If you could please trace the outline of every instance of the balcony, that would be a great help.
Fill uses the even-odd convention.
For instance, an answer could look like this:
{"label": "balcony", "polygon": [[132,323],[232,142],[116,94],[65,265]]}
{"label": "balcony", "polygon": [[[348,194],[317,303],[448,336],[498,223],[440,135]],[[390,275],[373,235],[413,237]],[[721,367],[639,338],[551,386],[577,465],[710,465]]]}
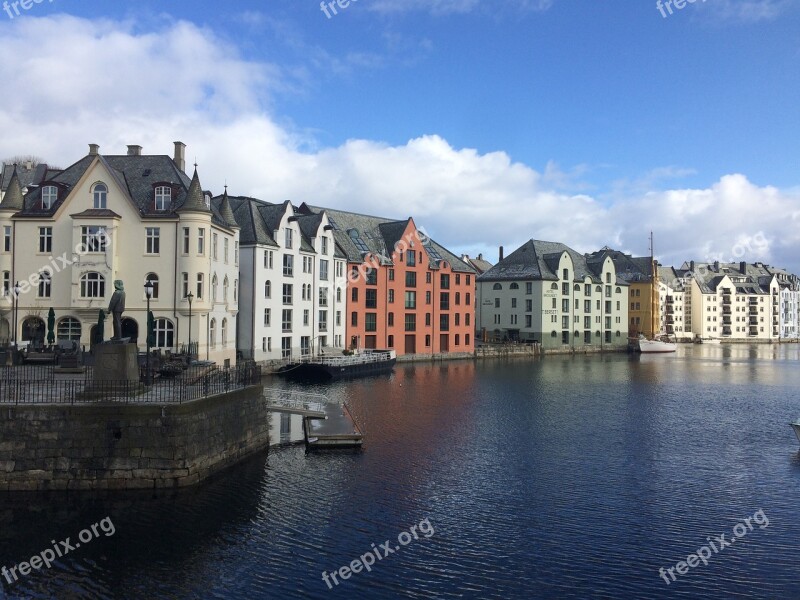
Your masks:
{"label": "balcony", "polygon": [[666,318],[666,322],[669,324],[674,324],[675,322],[675,321],[674,317],[670,316]]}
{"label": "balcony", "polygon": [[674,303],[674,297],[672,296],[666,296],[666,304],[669,304],[667,305]]}
{"label": "balcony", "polygon": [[732,311],[730,306],[724,306],[723,309],[723,314],[731,314]]}
{"label": "balcony", "polygon": [[749,309],[749,314],[752,315],[758,315],[759,313],[758,306],[750,306]]}
{"label": "balcony", "polygon": [[732,331],[730,327],[723,327],[723,328],[722,332],[723,336],[730,336],[732,335]]}
{"label": "balcony", "polygon": [[749,331],[749,335],[753,336],[757,336],[758,334],[758,327],[756,326],[752,326],[752,324]]}
{"label": "balcony", "polygon": [[672,306],[667,306],[666,309],[666,314],[674,314],[674,307]]}
{"label": "balcony", "polygon": [[757,325],[759,321],[758,322],[758,317],[750,316],[749,321],[751,326]]}
{"label": "balcony", "polygon": [[732,317],[729,315],[725,315],[727,316],[723,316],[723,324],[726,325],[731,325],[732,323]]}
{"label": "balcony", "polygon": [[759,303],[758,298],[750,298],[749,300],[749,304],[752,308],[754,306],[758,306]]}
{"label": "balcony", "polygon": [[731,297],[728,295],[724,295],[722,301],[723,306],[726,306],[731,305],[732,301],[731,302]]}
{"label": "balcony", "polygon": [[672,325],[667,325],[666,328],[667,333],[671,334],[674,333],[674,326]]}

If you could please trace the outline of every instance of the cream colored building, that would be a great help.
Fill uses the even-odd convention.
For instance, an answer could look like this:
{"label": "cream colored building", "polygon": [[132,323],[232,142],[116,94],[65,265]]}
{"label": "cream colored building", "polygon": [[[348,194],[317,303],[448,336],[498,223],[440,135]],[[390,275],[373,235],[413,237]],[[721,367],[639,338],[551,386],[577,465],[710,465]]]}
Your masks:
{"label": "cream colored building", "polygon": [[[14,337],[12,285],[20,283],[16,331],[18,341],[44,342],[48,309],[55,309],[57,338],[75,340],[88,349],[97,340],[93,334],[100,309],[107,310],[116,280],[123,280],[127,292],[122,335],[136,340],[141,351],[145,348],[146,314],[145,281],[153,282],[154,291],[150,306],[155,318],[156,348],[178,350],[191,339],[198,344],[198,358],[222,362],[235,360],[238,307],[239,230],[226,199],[211,200],[211,195],[203,192],[196,169],[191,180],[184,171],[185,145],[176,141],[173,155],[143,155],[140,146],[131,145],[125,155],[102,155],[93,143],[88,154],[64,170],[43,169],[41,179],[29,183],[24,191],[17,176],[12,176],[0,203],[0,272],[4,295],[0,302],[0,337]],[[111,338],[111,319],[105,320],[105,339]],[[191,324],[187,295],[193,295]]]}

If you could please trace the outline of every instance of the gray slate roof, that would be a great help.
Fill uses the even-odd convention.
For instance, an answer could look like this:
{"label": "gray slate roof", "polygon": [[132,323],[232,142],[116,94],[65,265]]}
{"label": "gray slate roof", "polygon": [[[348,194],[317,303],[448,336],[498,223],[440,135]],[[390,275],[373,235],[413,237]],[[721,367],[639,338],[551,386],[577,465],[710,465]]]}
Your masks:
{"label": "gray slate roof", "polygon": [[648,283],[652,282],[652,269],[650,257],[633,257],[620,251],[606,247],[594,253],[587,255],[587,260],[591,261],[598,260],[604,260],[606,256],[610,257],[614,263],[618,280],[624,281],[629,284],[634,283]]}
{"label": "gray slate roof", "polygon": [[[478,281],[485,282],[521,280],[534,281],[538,280],[549,281],[556,281],[560,279],[557,273],[559,257],[566,251],[570,256],[574,266],[573,281],[582,281],[588,276],[592,282],[601,283],[600,275],[604,258],[596,258],[590,261],[583,255],[562,243],[536,240],[531,239],[483,274],[478,277]],[[618,277],[617,284],[624,284]]]}
{"label": "gray slate roof", "polygon": [[23,206],[23,198],[21,185],[16,170],[14,170],[10,179],[8,188],[0,205],[0,209],[7,210],[12,210],[19,211]]}

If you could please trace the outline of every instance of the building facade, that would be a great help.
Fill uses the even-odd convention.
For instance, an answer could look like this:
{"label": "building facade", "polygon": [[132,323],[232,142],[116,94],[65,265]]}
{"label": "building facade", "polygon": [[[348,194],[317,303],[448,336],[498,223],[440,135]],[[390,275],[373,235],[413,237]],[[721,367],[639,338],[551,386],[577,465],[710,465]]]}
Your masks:
{"label": "building facade", "polygon": [[465,352],[474,352],[474,303],[475,270],[458,257],[417,229],[413,219],[398,221],[302,204],[299,210],[302,214],[314,215],[326,212],[338,248],[347,259],[346,288],[346,345],[351,349],[393,349],[399,356]]}
{"label": "building facade", "polygon": [[[191,339],[199,357],[222,362],[235,360],[235,335],[238,312],[238,228],[227,206],[211,201],[211,195],[203,192],[196,169],[191,180],[184,172],[185,145],[176,141],[174,155],[142,155],[140,146],[128,146],[127,155],[101,155],[97,145],[91,144],[89,154],[64,170],[41,169],[41,180],[31,180],[24,191],[17,176],[13,176],[0,204],[0,229],[3,235],[0,257],[3,296],[0,331],[35,344],[45,342],[47,313],[52,306],[56,314],[55,338],[75,341],[88,349],[98,341],[96,330],[100,309],[107,311],[116,279],[125,283],[126,299],[122,333],[144,349],[146,344],[146,311],[145,282],[152,282],[151,310],[154,314],[156,348],[177,351]],[[16,323],[13,323],[13,285],[20,282]],[[111,322],[105,322],[106,339],[110,338]],[[188,297],[190,291],[193,297],[191,323]]]}
{"label": "building facade", "polygon": [[479,327],[487,339],[538,342],[546,349],[619,349],[627,346],[628,314],[628,284],[618,276],[614,262],[609,255],[598,254],[585,256],[561,243],[530,240],[478,278]]}

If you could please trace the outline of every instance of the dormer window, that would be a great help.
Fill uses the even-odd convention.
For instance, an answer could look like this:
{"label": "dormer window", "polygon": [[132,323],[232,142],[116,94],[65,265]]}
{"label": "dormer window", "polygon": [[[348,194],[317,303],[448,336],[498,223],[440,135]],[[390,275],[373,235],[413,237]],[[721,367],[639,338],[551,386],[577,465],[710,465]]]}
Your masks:
{"label": "dormer window", "polygon": [[108,190],[107,186],[103,183],[97,183],[93,189],[93,209],[107,209],[107,194]]}
{"label": "dormer window", "polygon": [[57,199],[57,188],[54,186],[48,186],[50,185],[42,187],[42,208],[45,210],[50,210],[55,203]]}
{"label": "dormer window", "polygon": [[168,211],[171,203],[171,188],[164,186],[159,186],[155,188],[155,211]]}
{"label": "dormer window", "polygon": [[204,196],[205,204],[206,208],[210,210],[211,206],[211,194],[207,193]]}

